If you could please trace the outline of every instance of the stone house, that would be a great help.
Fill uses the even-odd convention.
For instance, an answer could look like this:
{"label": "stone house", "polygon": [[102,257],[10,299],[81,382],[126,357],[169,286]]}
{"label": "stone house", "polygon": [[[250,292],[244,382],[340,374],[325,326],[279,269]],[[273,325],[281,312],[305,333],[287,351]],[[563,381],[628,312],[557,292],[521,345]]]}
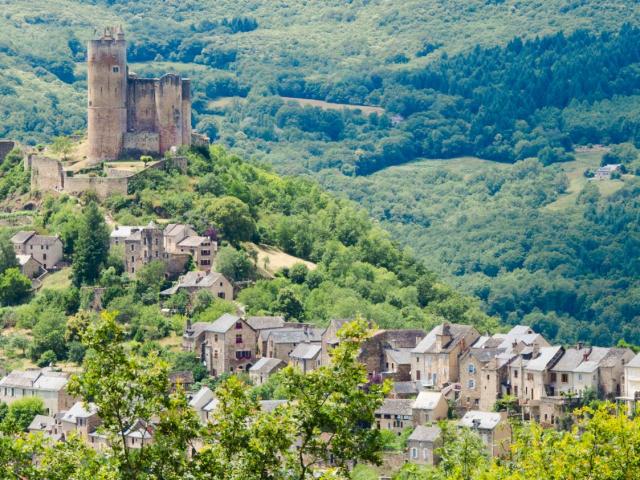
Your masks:
{"label": "stone house", "polygon": [[561,346],[553,346],[549,347],[535,348],[528,357],[522,356],[516,361],[511,363],[509,367],[510,373],[510,379],[513,385],[513,389],[514,395],[518,397],[520,405],[536,420],[540,420],[540,403],[542,398],[554,394],[550,386],[552,377],[551,374],[551,368],[561,359],[565,349]]}
{"label": "stone house", "polygon": [[96,405],[91,403],[86,405],[82,402],[76,402],[70,409],[62,413],[56,425],[56,432],[60,434],[63,438],[67,438],[71,433],[75,433],[86,442],[90,442],[90,434],[94,432],[102,422],[98,414],[98,410]]}
{"label": "stone house", "polygon": [[0,402],[10,404],[17,400],[24,398],[37,397],[43,401],[46,414],[52,416],[62,411],[66,411],[75,403],[75,399],[67,393],[66,389],[69,375],[65,373],[53,371],[48,368],[43,369],[39,369],[20,371],[13,371],[0,380]]}
{"label": "stone house", "polygon": [[611,180],[613,173],[622,173],[622,164],[610,164],[606,165],[600,167],[596,170],[594,178],[597,180]]}
{"label": "stone house", "polygon": [[192,325],[188,324],[183,337],[183,349],[194,353],[206,366],[211,375],[218,376],[224,373],[247,372],[255,361],[256,347],[256,333],[243,318],[229,314],[225,314],[212,323],[199,322]]}
{"label": "stone house", "polygon": [[435,327],[423,338],[411,352],[412,366],[411,370],[412,380],[420,382],[423,386],[441,389],[450,384],[459,382],[460,356],[481,336],[473,326],[446,323]]}
{"label": "stone house", "polygon": [[509,452],[511,439],[511,427],[509,423],[505,412],[484,412],[472,410],[466,413],[458,423],[459,427],[467,428],[473,431],[479,435],[486,447],[490,455],[494,457],[500,457],[505,455]]}
{"label": "stone house", "polygon": [[531,351],[535,348],[550,346],[542,336],[525,326],[515,326],[507,334],[496,334],[490,337],[486,336],[481,337],[460,357],[460,405],[467,409],[487,411],[492,411],[496,401],[504,395],[510,393],[508,364],[515,356],[523,352]]}
{"label": "stone house", "polygon": [[13,236],[10,240],[16,255],[27,255],[32,257],[45,269],[50,269],[55,267],[63,258],[63,246],[62,242],[58,236],[39,235],[34,231],[20,231]]}
{"label": "stone house", "polygon": [[43,270],[44,270],[44,266],[37,261],[33,256],[29,255],[16,255],[19,265],[21,273],[28,278],[32,279],[38,277]]}
{"label": "stone house", "polygon": [[185,238],[179,242],[175,253],[188,254],[191,256],[195,265],[198,270],[210,271],[217,251],[217,242],[213,241],[208,237],[193,235]]}
{"label": "stone house", "polygon": [[417,464],[434,466],[438,464],[440,459],[436,450],[442,446],[442,433],[440,428],[436,425],[430,426],[418,425],[407,439],[407,458],[409,462]]}
{"label": "stone house", "polygon": [[217,405],[217,400],[213,392],[206,386],[200,389],[189,401],[188,404],[196,413],[203,424],[209,423],[210,418],[210,414]]}
{"label": "stone house", "polygon": [[159,293],[164,296],[170,296],[179,292],[184,291],[192,297],[201,291],[209,291],[214,297],[229,300],[233,300],[234,296],[234,291],[233,286],[229,280],[220,273],[211,271],[207,272],[201,271],[190,271],[179,277],[178,281],[171,287]]}
{"label": "stone house", "polygon": [[624,367],[624,382],[623,395],[619,399],[626,403],[628,408],[628,412],[630,415],[635,413],[637,409],[637,403],[640,399],[640,353],[632,358]]}
{"label": "stone house", "polygon": [[398,382],[393,382],[391,391],[388,396],[389,398],[406,399],[410,399],[414,398],[418,395],[419,391],[417,383],[412,381],[402,381]]}
{"label": "stone house", "polygon": [[312,371],[316,369],[320,366],[320,359],[321,345],[318,341],[317,343],[299,343],[290,354],[290,363],[294,366],[298,368],[304,373]]}
{"label": "stone house", "polygon": [[168,224],[164,229],[163,233],[165,250],[170,253],[179,253],[178,243],[190,236],[197,236],[197,233],[193,227],[193,226],[186,224]]}
{"label": "stone house", "polygon": [[321,352],[321,364],[326,365],[330,364],[330,351],[339,344],[337,333],[346,323],[350,321],[349,319],[331,319],[328,326],[326,328],[322,333],[321,338],[322,351]]}
{"label": "stone house", "polygon": [[320,344],[321,334],[321,330],[313,327],[305,326],[302,328],[284,328],[261,331],[261,338],[266,340],[266,355],[262,352],[262,356],[279,359],[286,363],[289,362],[291,353],[300,343],[315,343]]}
{"label": "stone house", "polygon": [[253,384],[259,386],[266,382],[269,377],[283,368],[286,364],[281,360],[276,358],[260,357],[256,362],[249,370],[249,375]]}
{"label": "stone house", "polygon": [[30,433],[40,433],[47,437],[50,437],[54,435],[54,430],[56,421],[54,417],[50,416],[42,415],[36,415],[26,430]]}
{"label": "stone house", "polygon": [[406,362],[411,360],[407,358],[413,348],[415,348],[419,340],[424,336],[425,332],[421,330],[407,329],[405,330],[380,330],[375,332],[362,343],[358,357],[359,361],[365,365],[369,378],[375,381],[384,378],[391,378],[395,381],[411,381],[410,367]]}
{"label": "stone house", "polygon": [[266,340],[268,335],[262,335],[263,332],[278,329],[293,324],[288,324],[282,316],[250,316],[246,318],[247,323],[255,330],[258,338],[258,352],[259,356],[265,356],[267,348]]}
{"label": "stone house", "polygon": [[437,391],[421,391],[412,403],[412,412],[414,425],[424,425],[439,421],[447,418],[448,414],[448,403],[443,394]]}
{"label": "stone house", "polygon": [[[166,262],[168,256],[164,249],[163,231],[151,221],[147,226],[140,228],[131,228],[130,235],[120,241],[124,246],[125,271],[132,276],[145,265],[155,260]],[[121,232],[118,232],[114,238],[121,239]]]}
{"label": "stone house", "polygon": [[374,412],[376,428],[381,429],[388,430],[400,435],[406,427],[412,427],[413,423],[412,418],[412,407],[413,401],[406,399],[385,399],[382,405]]}

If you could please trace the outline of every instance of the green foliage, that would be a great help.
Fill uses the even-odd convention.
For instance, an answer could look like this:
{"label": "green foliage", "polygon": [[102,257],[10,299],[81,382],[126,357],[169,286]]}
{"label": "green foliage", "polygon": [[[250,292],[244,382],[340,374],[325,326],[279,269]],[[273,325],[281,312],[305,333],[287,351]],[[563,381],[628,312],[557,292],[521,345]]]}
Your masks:
{"label": "green foliage", "polygon": [[76,286],[84,284],[94,284],[99,277],[101,269],[104,265],[107,259],[109,248],[109,233],[104,219],[96,203],[92,201],[84,208],[80,223],[78,237],[73,258],[73,281]]}
{"label": "green foliage", "polygon": [[10,404],[7,412],[0,426],[0,430],[9,433],[16,433],[25,431],[33,419],[36,415],[45,413],[43,401],[39,398],[23,398],[15,401]]}
{"label": "green foliage", "polygon": [[246,253],[242,250],[237,250],[229,245],[220,249],[216,257],[216,269],[226,277],[234,282],[250,280],[255,277],[255,267]]}
{"label": "green foliage", "polygon": [[19,268],[12,267],[5,270],[0,275],[0,305],[15,305],[21,303],[26,299],[27,299],[31,291],[31,281],[20,272]]}
{"label": "green foliage", "polygon": [[204,207],[206,215],[219,230],[223,238],[233,244],[237,244],[242,241],[252,240],[255,233],[256,227],[248,206],[241,200],[237,198],[229,196],[225,196],[216,199],[209,203]]}
{"label": "green foliage", "polygon": [[71,152],[73,148],[73,143],[69,137],[60,136],[53,139],[51,146],[51,150],[55,153],[61,155],[64,160]]}
{"label": "green foliage", "polygon": [[57,358],[56,352],[52,350],[47,350],[41,354],[36,363],[40,367],[46,367],[55,365]]}
{"label": "green foliage", "polygon": [[7,269],[12,268],[18,268],[19,266],[13,247],[8,239],[9,238],[0,237],[0,274],[3,274]]}

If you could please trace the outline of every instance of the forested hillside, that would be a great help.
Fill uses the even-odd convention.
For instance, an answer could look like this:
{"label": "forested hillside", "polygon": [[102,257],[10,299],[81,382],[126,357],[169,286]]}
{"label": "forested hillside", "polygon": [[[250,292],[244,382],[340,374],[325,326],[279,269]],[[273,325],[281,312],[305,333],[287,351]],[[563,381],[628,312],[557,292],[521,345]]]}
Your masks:
{"label": "forested hillside", "polygon": [[389,169],[368,177],[354,179],[326,173],[322,181],[338,191],[348,192],[351,198],[366,206],[398,240],[413,248],[429,267],[439,272],[460,288],[481,298],[491,314],[498,315],[507,323],[525,322],[552,339],[563,342],[588,341],[603,345],[614,343],[622,338],[635,343],[640,343],[638,281],[640,242],[638,217],[640,184],[634,176],[625,175],[622,179],[590,182],[584,176],[584,171],[599,165],[602,153],[580,154],[578,161],[546,167],[534,159],[520,161],[511,166],[469,158],[444,161],[427,161]]}

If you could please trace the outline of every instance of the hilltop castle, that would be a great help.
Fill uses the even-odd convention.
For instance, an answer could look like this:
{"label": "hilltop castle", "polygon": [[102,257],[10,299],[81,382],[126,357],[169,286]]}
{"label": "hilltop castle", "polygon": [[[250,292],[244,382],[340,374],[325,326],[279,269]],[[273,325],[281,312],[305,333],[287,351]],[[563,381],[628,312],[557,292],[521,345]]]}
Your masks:
{"label": "hilltop castle", "polygon": [[88,72],[88,161],[97,163],[106,160],[114,160],[128,153],[132,155],[147,154],[162,155],[173,146],[191,145],[191,104],[190,81],[169,73],[159,78],[139,78],[128,71],[125,36],[121,27],[105,29],[101,38],[89,41],[87,54]]}

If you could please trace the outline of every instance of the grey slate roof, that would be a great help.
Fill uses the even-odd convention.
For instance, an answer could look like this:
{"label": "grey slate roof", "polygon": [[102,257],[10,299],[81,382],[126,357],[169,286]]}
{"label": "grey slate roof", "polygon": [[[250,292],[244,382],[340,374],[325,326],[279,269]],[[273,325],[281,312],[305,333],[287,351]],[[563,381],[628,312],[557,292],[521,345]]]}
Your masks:
{"label": "grey slate roof", "polygon": [[409,399],[385,399],[383,403],[375,412],[376,414],[385,415],[383,414],[395,415],[412,416],[412,410],[413,400]]}
{"label": "grey slate roof", "polygon": [[249,369],[250,373],[255,373],[259,374],[261,373],[266,374],[270,373],[280,366],[285,364],[280,359],[267,357],[262,357]]}
{"label": "grey slate roof", "polygon": [[280,328],[284,325],[285,321],[283,317],[277,316],[249,316],[246,321],[256,331],[260,330],[269,329]]}
{"label": "grey slate roof", "polygon": [[28,428],[29,431],[39,431],[44,432],[52,429],[55,423],[55,419],[50,416],[41,415],[37,414],[33,419]]}
{"label": "grey slate roof", "polygon": [[412,349],[410,348],[386,348],[385,353],[398,365],[403,365],[410,364],[411,362],[410,354]]}
{"label": "grey slate roof", "polygon": [[554,346],[550,347],[544,347],[539,349],[539,356],[528,361],[526,368],[527,370],[536,371],[543,371],[548,368],[549,364],[556,355],[563,347],[559,346]]}
{"label": "grey slate roof", "polygon": [[321,342],[321,333],[320,329],[314,328],[283,328],[281,329],[277,329],[271,330],[267,338],[271,340],[276,344],[283,343]]}
{"label": "grey slate roof", "polygon": [[309,360],[315,358],[320,353],[321,349],[321,345],[317,343],[316,344],[306,343],[299,343],[290,354],[290,357],[303,360]]}
{"label": "grey slate roof", "polygon": [[208,288],[219,282],[223,279],[227,280],[221,273],[212,271],[208,272],[196,271],[191,271],[182,276],[181,276],[176,284],[160,293],[162,295],[171,295],[177,292],[181,288]]}
{"label": "grey slate roof", "polygon": [[423,442],[434,442],[440,437],[441,433],[441,429],[437,426],[428,426],[418,425],[414,430],[410,436],[408,437],[408,441]]}
{"label": "grey slate roof", "polygon": [[58,372],[53,372],[43,369],[39,370],[13,371],[0,380],[0,386],[7,387],[30,388],[47,391],[58,391],[63,389],[68,382],[68,375]]}
{"label": "grey slate roof", "polygon": [[411,381],[401,381],[393,383],[392,391],[398,394],[418,394],[418,387],[415,382]]}
{"label": "grey slate roof", "polygon": [[468,411],[459,422],[458,425],[469,428],[478,428],[484,430],[492,430],[501,422],[501,417],[499,413],[492,412],[472,411]]}
{"label": "grey slate roof", "polygon": [[64,413],[61,420],[67,422],[76,423],[76,418],[87,418],[93,415],[97,414],[98,410],[96,404],[90,403],[85,407],[83,403],[79,401],[74,404],[69,410]]}
{"label": "grey slate roof", "polygon": [[142,226],[117,226],[110,234],[110,238],[129,238],[134,231],[139,231],[145,227]]}
{"label": "grey slate roof", "polygon": [[440,403],[443,398],[442,392],[436,391],[421,391],[413,403],[411,407],[415,409],[426,410],[433,410]]}
{"label": "grey slate roof", "polygon": [[180,241],[177,245],[180,247],[196,247],[202,244],[210,241],[209,237],[197,236],[192,235],[187,237]]}
{"label": "grey slate roof", "polygon": [[210,402],[214,399],[214,395],[212,391],[207,387],[202,387],[192,398],[189,402],[189,406],[197,410],[201,410]]}
{"label": "grey slate roof", "polygon": [[217,333],[225,333],[229,330],[235,326],[236,322],[241,321],[240,317],[231,314],[225,313],[214,322],[207,325],[204,329],[205,331]]}
{"label": "grey slate roof", "polygon": [[29,240],[36,232],[32,230],[30,231],[20,231],[18,232],[10,239],[11,243],[18,244],[23,244]]}
{"label": "grey slate roof", "polygon": [[626,365],[626,366],[631,367],[640,368],[640,353],[639,353],[635,355],[632,360],[629,361]]}
{"label": "grey slate roof", "polygon": [[[436,336],[442,334],[444,325],[438,325],[431,330],[418,344],[412,351],[412,353],[437,353],[436,344]],[[457,346],[467,333],[475,328],[469,325],[455,324],[449,324],[450,332],[452,339],[447,344],[442,346],[442,352],[450,351],[456,346]]]}

